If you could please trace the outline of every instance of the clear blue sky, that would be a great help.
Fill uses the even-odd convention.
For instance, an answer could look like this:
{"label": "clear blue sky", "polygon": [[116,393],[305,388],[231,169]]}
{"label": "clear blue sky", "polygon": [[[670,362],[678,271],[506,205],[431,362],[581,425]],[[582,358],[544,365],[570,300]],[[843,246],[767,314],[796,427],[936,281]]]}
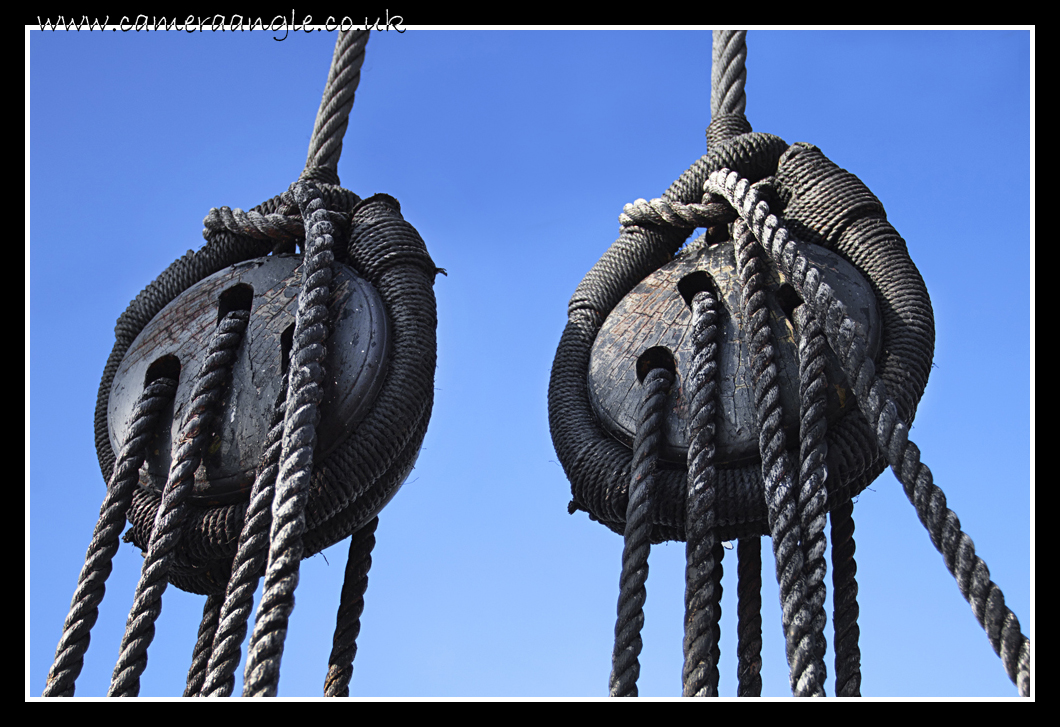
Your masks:
{"label": "clear blue sky", "polygon": [[[623,203],[657,196],[705,151],[710,75],[710,31],[410,31],[372,34],[339,169],[343,185],[361,195],[392,193],[448,275],[437,280],[439,350],[434,413],[417,468],[381,517],[351,691],[354,696],[581,697],[607,695],[622,539],[580,513],[568,516],[569,486],[552,447],[547,420],[547,382],[570,296],[585,273],[615,239]],[[202,219],[212,206],[251,207],[286,189],[301,171],[336,37],[326,32],[293,34],[279,43],[268,33],[106,33],[29,33],[28,406],[27,695],[41,694],[104,491],[93,443],[93,410],[116,319],[132,298],[174,259],[202,244]],[[751,31],[748,36],[747,116],[756,130],[815,144],[836,163],[858,175],[879,196],[929,287],[938,331],[933,370],[911,434],[1024,629],[1033,638],[1033,456],[1031,432],[1032,133],[1031,32],[1005,31]],[[868,696],[1016,696],[1012,685],[896,480],[887,472],[860,497],[855,509],[864,695]],[[346,555],[342,543],[303,563],[280,682],[281,696],[320,695]],[[640,687],[643,696],[681,695],[684,544],[671,543],[651,551]],[[105,695],[141,564],[139,551],[122,545],[76,690],[79,697]],[[203,598],[168,589],[140,695],[181,695]],[[764,695],[790,696],[771,552],[764,544]],[[720,692],[735,696],[735,557],[725,561]]]}

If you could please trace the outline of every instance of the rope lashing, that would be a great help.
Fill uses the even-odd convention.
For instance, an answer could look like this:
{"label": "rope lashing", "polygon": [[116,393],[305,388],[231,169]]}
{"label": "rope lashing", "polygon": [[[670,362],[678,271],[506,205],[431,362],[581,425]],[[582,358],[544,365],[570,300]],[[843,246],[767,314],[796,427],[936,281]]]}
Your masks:
{"label": "rope lashing", "polygon": [[[558,456],[571,483],[570,513],[581,509],[616,532],[628,532],[633,459],[623,400],[605,390],[608,376],[624,391],[634,359],[651,346],[669,346],[676,361],[676,375],[667,407],[677,422],[662,427],[668,436],[682,437],[681,419],[688,424],[685,469],[679,467],[680,442],[662,440],[663,464],[654,472],[649,543],[686,540],[685,695],[717,695],[716,656],[720,594],[710,594],[713,571],[720,591],[720,541],[738,540],[738,695],[761,694],[760,536],[769,535],[774,548],[792,690],[795,695],[823,695],[826,676],[825,514],[831,516],[836,695],[859,696],[861,683],[853,509],[853,499],[890,464],[1021,694],[1029,694],[1029,643],[937,487],[906,434],[930,372],[935,333],[930,298],[902,240],[886,220],[882,205],[857,178],[833,164],[817,148],[752,131],[744,116],[744,32],[716,31],[708,153],[682,174],[660,198],[627,204],[620,216],[621,234],[573,292],[549,387],[549,425]],[[719,289],[717,312],[726,327],[714,372],[704,376],[698,296]],[[750,388],[758,457],[753,463],[721,423],[733,416],[733,383]],[[838,300],[859,294],[856,321]],[[708,227],[708,235],[684,244],[695,227]],[[721,417],[700,399],[731,408]],[[781,370],[798,385],[789,398]],[[733,353],[736,337],[747,353]]]}
{"label": "rope lashing", "polygon": [[[115,325],[115,343],[100,382],[95,423],[97,452],[109,487],[44,695],[72,696],[123,522],[131,523],[125,538],[147,553],[144,569],[110,694],[135,695],[166,584],[207,596],[184,696],[230,696],[258,580],[265,578],[265,592],[248,649],[244,694],[276,694],[287,620],[293,607],[300,560],[354,534],[325,688],[328,695],[347,694],[378,514],[412,470],[432,412],[437,326],[433,282],[438,271],[417,232],[402,218],[398,201],[381,193],[365,199],[338,186],[337,164],[368,36],[367,32],[340,33],[304,171],[291,189],[248,211],[214,208],[204,221],[205,246],[175,261],[137,296]],[[229,358],[208,352],[193,399],[192,412],[176,434],[169,476],[161,492],[151,484],[153,461],[146,447],[165,448],[163,417],[184,389],[174,379],[186,362],[177,355],[164,356],[149,367],[142,392],[125,421],[114,424],[112,391],[127,385],[128,371],[138,371],[156,343],[183,326],[167,324],[189,304],[221,306],[217,339]],[[276,366],[275,401],[254,438],[258,458],[244,481],[240,470],[217,481],[197,479],[198,455],[208,476],[224,470],[227,429],[209,422],[213,411],[239,406],[237,372],[243,356],[263,357]],[[342,307],[355,305],[371,314],[383,359],[370,362],[351,404],[336,405],[332,338],[351,325]],[[272,341],[256,338],[282,318],[285,301],[269,297],[294,285],[300,290],[290,329]],[[243,350],[233,346],[232,318],[241,319]],[[124,432],[120,458],[111,443],[116,426]],[[340,430],[331,423],[338,409],[345,412]],[[297,270],[298,282],[287,282],[285,270]],[[286,263],[300,245],[305,255]],[[243,412],[231,422],[254,421]]]}

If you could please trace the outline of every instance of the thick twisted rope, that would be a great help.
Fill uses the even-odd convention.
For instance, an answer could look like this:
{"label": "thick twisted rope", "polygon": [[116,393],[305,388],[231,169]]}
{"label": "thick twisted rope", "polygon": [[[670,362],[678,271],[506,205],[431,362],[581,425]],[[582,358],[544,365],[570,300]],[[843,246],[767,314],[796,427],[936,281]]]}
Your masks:
{"label": "thick twisted rope", "polygon": [[703,227],[709,227],[734,221],[735,215],[732,210],[722,203],[715,202],[686,204],[664,198],[657,198],[650,200],[639,199],[625,205],[619,217],[620,224],[625,228],[640,225],[666,225],[687,230]]}
{"label": "thick twisted rope", "polygon": [[146,458],[149,443],[157,433],[160,415],[173,400],[178,381],[168,378],[160,378],[146,385],[134,409],[126,441],[123,445],[104,499],[58,646],[43,697],[74,696],[76,680],[83,666],[83,660],[90,643],[90,632],[98,617],[98,607],[105,594],[105,583],[112,569],[113,558],[118,549],[120,536],[126,522],[126,514],[132,500],[132,494],[139,481],[139,470]]}
{"label": "thick twisted rope", "polygon": [[368,574],[372,563],[371,554],[375,544],[375,534],[378,524],[378,516],[352,535],[336,621],[336,626],[323,693],[328,697],[348,697],[353,671],[353,662],[357,652],[356,639],[360,631],[360,620],[364,607],[364,596],[368,583]]}
{"label": "thick twisted rope", "polygon": [[745,114],[746,96],[744,89],[746,81],[746,30],[714,30],[713,35],[711,85],[711,118],[729,114]]}
{"label": "thick twisted rope", "polygon": [[977,556],[971,538],[961,530],[959,519],[946,505],[945,494],[934,484],[930,469],[920,461],[919,449],[908,438],[908,424],[899,417],[897,404],[888,396],[887,387],[875,374],[875,363],[867,356],[865,339],[848,315],[844,304],[799,250],[801,244],[769,210],[768,205],[754,186],[734,172],[724,169],[711,173],[706,184],[706,191],[723,197],[740,213],[743,226],[750,229],[781,271],[823,324],[830,346],[838,355],[844,371],[852,382],[857,403],[876,435],[877,442],[923,524],[979,622],[1021,696],[1030,696],[1030,640],[1021,633],[1017,617],[1005,606],[1003,593],[991,579],[985,562]]}
{"label": "thick twisted rope", "polygon": [[775,348],[765,299],[763,262],[759,248],[745,224],[738,220],[734,227],[737,270],[743,285],[743,306],[751,358],[751,370],[759,431],[759,447],[770,529],[775,557],[792,691],[798,696],[823,695],[823,679],[815,659],[815,640],[810,630],[810,618],[807,610],[800,522],[798,516],[793,467],[787,454],[774,353]]}
{"label": "thick twisted rope", "polygon": [[824,607],[827,591],[824,579],[827,572],[825,556],[827,545],[825,533],[827,511],[826,468],[827,445],[826,441],[827,421],[825,416],[827,380],[824,374],[826,342],[818,320],[804,303],[795,310],[798,344],[800,395],[800,459],[798,505],[803,554],[803,569],[807,603],[815,646],[814,668],[819,670],[817,677],[821,689],[826,675],[824,658],[826,647],[824,632],[826,619]]}
{"label": "thick twisted rope", "polygon": [[713,34],[711,78],[711,124],[707,131],[708,147],[712,148],[729,138],[752,130],[745,116],[746,102],[745,86],[746,80],[746,31],[736,30],[715,30]]}
{"label": "thick twisted rope", "polygon": [[853,538],[854,526],[852,515],[853,501],[848,500],[830,512],[832,552],[833,610],[835,664],[835,696],[854,697],[861,696],[860,691],[861,676],[859,639],[860,631],[858,624],[859,608],[857,600],[858,587],[856,579],[855,542]]}
{"label": "thick twisted rope", "polygon": [[719,634],[715,626],[720,614],[720,594],[714,590],[715,504],[717,473],[714,466],[717,378],[717,301],[711,291],[700,291],[692,299],[692,368],[686,384],[692,393],[689,409],[688,492],[686,526],[686,570],[683,696],[717,696],[717,663],[714,652],[718,647]]}
{"label": "thick twisted rope", "polygon": [[217,630],[212,641],[206,677],[198,695],[229,697],[234,689],[234,675],[241,657],[241,646],[248,630],[248,621],[253,605],[253,596],[267,562],[275,482],[281,455],[289,376],[285,373],[278,393],[270,428],[250,496],[250,500],[222,606]]}
{"label": "thick twisted rope", "polygon": [[306,224],[307,249],[302,263],[303,284],[299,293],[293,344],[290,356],[290,379],[280,467],[273,500],[269,555],[264,590],[249,648],[244,680],[244,696],[275,696],[278,688],[279,668],[303,552],[302,536],[305,529],[305,504],[312,469],[324,373],[325,344],[328,334],[328,305],[333,261],[333,229],[319,192],[311,183],[298,182],[291,186]]}
{"label": "thick twisted rope", "polygon": [[[318,179],[338,184],[337,166],[342,149],[342,143],[358,85],[370,32],[362,30],[339,32],[327,81],[315,122],[302,179]],[[333,179],[318,176],[320,170],[328,170],[334,175]]]}
{"label": "thick twisted rope", "polygon": [[738,680],[737,697],[761,697],[762,682],[761,677],[762,660],[761,577],[761,537],[740,538],[737,547],[738,569],[737,604],[738,618],[737,630],[738,634],[737,654],[738,660],[737,676]]}
{"label": "thick twisted rope", "polygon": [[209,594],[206,598],[199,630],[187,679],[184,697],[191,697],[198,696],[202,688],[207,672],[209,660],[216,633],[218,629],[221,611],[224,599],[221,594]]}
{"label": "thick twisted rope", "polygon": [[161,611],[161,598],[168,584],[168,573],[177,547],[181,538],[187,497],[191,494],[195,471],[199,465],[203,448],[211,435],[211,429],[232,364],[249,322],[249,311],[235,310],[226,314],[218,324],[209,344],[205,361],[196,378],[187,415],[176,445],[169,474],[155,522],[142,572],[120,649],[120,655],[113,673],[109,696],[136,696],[139,691],[139,678],[147,664],[147,649],[154,637],[154,623]]}
{"label": "thick twisted rope", "polygon": [[644,620],[643,608],[646,598],[645,582],[647,578],[650,547],[652,492],[658,453],[662,443],[662,429],[665,419],[667,395],[673,382],[673,374],[665,368],[654,368],[647,373],[643,382],[644,395],[638,413],[638,424],[634,445],[633,467],[627,509],[622,568],[610,688],[610,697],[634,697],[638,695],[636,683],[639,676],[639,655],[642,649],[641,632]]}

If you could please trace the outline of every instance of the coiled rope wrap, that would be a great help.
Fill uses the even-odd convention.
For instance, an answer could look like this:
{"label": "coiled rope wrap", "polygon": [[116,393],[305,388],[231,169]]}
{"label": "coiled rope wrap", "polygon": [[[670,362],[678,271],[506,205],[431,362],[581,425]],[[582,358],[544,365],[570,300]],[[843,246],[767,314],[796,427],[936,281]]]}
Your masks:
{"label": "coiled rope wrap", "polygon": [[[378,290],[391,325],[393,347],[386,378],[370,411],[359,426],[356,436],[351,436],[314,467],[305,514],[305,558],[335,543],[369,521],[392,496],[413,465],[426,431],[432,407],[437,323],[433,281],[438,270],[417,231],[401,217],[398,201],[383,193],[361,201],[355,194],[332,185],[319,184],[339,237],[348,229],[348,240],[336,250],[335,259],[352,267]],[[292,234],[285,236],[274,227],[271,236],[241,227],[236,214],[231,225],[224,224],[222,216],[213,212],[206,220],[206,246],[177,260],[139,294],[119,319],[114,331],[116,340],[102,378],[96,406],[96,446],[102,472],[110,474],[115,459],[107,431],[107,403],[116,368],[136,336],[163,307],[195,283],[231,265],[279,250],[293,249],[301,240]],[[171,582],[186,591],[207,594],[223,593],[248,505],[243,502],[210,508],[189,504],[185,531],[171,571]],[[161,497],[138,487],[128,517],[132,526],[126,538],[143,549],[146,545]],[[290,216],[294,201],[285,192],[251,211],[256,220]]]}
{"label": "coiled rope wrap", "polygon": [[[902,418],[911,419],[927,381],[934,344],[933,316],[926,287],[906,251],[905,243],[887,221],[882,205],[856,177],[828,160],[817,148],[806,144],[789,145],[774,135],[751,132],[724,141],[697,161],[655,203],[655,207],[712,206],[703,188],[711,171],[728,167],[752,182],[770,178],[789,228],[802,239],[826,247],[852,263],[868,279],[880,307],[883,330],[877,364],[879,375],[894,392]],[[587,374],[591,347],[607,315],[642,279],[671,260],[692,231],[692,226],[676,226],[646,212],[637,219],[637,204],[624,210],[627,219],[617,240],[586,275],[570,300],[568,321],[557,350],[549,385],[549,422],[555,448],[573,490],[570,511],[583,510],[619,534],[624,531],[632,452],[599,426],[588,397]],[[863,415],[854,409],[829,427],[826,439],[830,509],[862,491],[887,464]],[[723,541],[770,533],[759,465],[717,470],[715,509],[716,537]],[[686,470],[671,467],[657,472],[652,541],[685,540]],[[718,213],[717,224],[732,221]]]}

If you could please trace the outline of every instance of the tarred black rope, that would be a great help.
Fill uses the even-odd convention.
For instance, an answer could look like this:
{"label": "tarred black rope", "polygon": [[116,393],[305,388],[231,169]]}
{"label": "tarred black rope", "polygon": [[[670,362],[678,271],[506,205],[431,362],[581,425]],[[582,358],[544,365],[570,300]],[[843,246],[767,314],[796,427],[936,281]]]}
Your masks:
{"label": "tarred black rope", "polygon": [[364,596],[368,583],[368,574],[372,564],[371,553],[375,545],[375,532],[379,523],[377,516],[352,535],[336,621],[336,626],[324,689],[325,697],[348,697],[353,671],[353,662],[357,652],[356,639],[360,631],[360,620],[364,607]]}
{"label": "tarred black rope", "polygon": [[289,377],[285,372],[282,378],[269,431],[251,492],[245,521],[240,534],[238,549],[232,568],[219,618],[219,625],[211,647],[207,674],[200,695],[225,697],[230,696],[234,688],[234,675],[241,657],[241,646],[248,630],[248,621],[253,605],[253,597],[267,562],[275,483],[280,461]]}
{"label": "tarred black rope", "polygon": [[737,626],[738,636],[737,652],[738,662],[737,674],[738,678],[737,697],[761,697],[762,684],[761,675],[762,662],[761,575],[761,537],[739,538],[737,546],[738,572],[737,600],[738,622]]}
{"label": "tarred black rope", "polygon": [[645,583],[647,578],[650,547],[652,492],[658,453],[662,443],[662,427],[665,420],[666,399],[673,380],[673,373],[662,367],[649,370],[643,381],[644,394],[638,413],[638,424],[634,446],[633,470],[629,489],[620,591],[610,687],[610,697],[634,697],[638,695],[636,683],[639,676],[639,656],[642,646],[640,633],[644,622],[643,607],[646,597]]}
{"label": "tarred black rope", "polygon": [[191,697],[198,696],[202,688],[207,672],[208,664],[215,636],[218,628],[221,609],[223,602],[223,596],[216,594],[209,594],[204,605],[203,614],[193,653],[192,663],[189,670],[184,697]]}
{"label": "tarred black rope", "polygon": [[827,572],[825,553],[827,546],[825,532],[827,509],[826,468],[827,446],[826,438],[827,422],[825,415],[827,383],[824,370],[826,342],[819,323],[807,305],[802,304],[794,312],[798,338],[800,397],[800,457],[798,507],[803,551],[803,567],[807,603],[815,645],[815,667],[819,672],[816,677],[822,690],[826,672],[824,659],[826,648],[824,631],[826,619],[824,606],[827,594],[824,578]]}
{"label": "tarred black rope", "polygon": [[774,355],[774,344],[765,299],[763,262],[759,248],[746,225],[737,220],[733,229],[738,274],[743,284],[743,305],[751,359],[751,370],[757,414],[762,471],[779,587],[792,691],[798,696],[823,695],[823,679],[817,666],[815,643],[810,627],[801,543],[801,526],[798,515],[793,466],[787,453]]}
{"label": "tarred black rope", "polygon": [[303,552],[302,538],[305,528],[305,506],[312,469],[324,374],[325,342],[328,336],[328,303],[334,258],[332,228],[319,191],[310,183],[298,182],[291,186],[306,223],[306,251],[302,262],[303,282],[299,295],[292,349],[290,355],[290,377],[281,462],[273,501],[269,556],[263,593],[249,647],[244,679],[244,696],[275,696],[278,688],[279,668]]}
{"label": "tarred black rope", "polygon": [[715,504],[717,475],[714,463],[714,447],[717,386],[717,327],[716,300],[711,291],[700,291],[692,299],[692,368],[685,387],[692,393],[689,411],[688,487],[686,528],[686,570],[683,696],[717,696],[717,662],[715,656],[719,635],[716,625],[720,614],[720,593],[715,588]]}
{"label": "tarred black rope", "polygon": [[709,675],[709,691],[715,695],[719,695],[719,686],[720,674],[718,666],[720,662],[720,622],[722,614],[721,603],[723,592],[722,582],[724,573],[723,562],[724,555],[726,551],[722,543],[716,539],[713,551],[714,566],[712,576],[714,596],[713,621],[712,630],[715,635],[711,649],[710,660],[712,666]]}
{"label": "tarred black rope", "polygon": [[157,433],[159,418],[173,400],[178,382],[170,378],[160,378],[148,384],[134,408],[127,439],[123,445],[104,499],[58,646],[43,697],[74,696],[76,680],[83,666],[83,659],[90,642],[90,632],[98,616],[98,606],[104,598],[106,581],[112,569],[112,560],[118,549],[120,536],[126,522],[126,514],[139,479],[139,470],[146,458],[149,444]]}
{"label": "tarred black rope", "polygon": [[919,449],[908,438],[908,424],[899,417],[897,404],[888,395],[887,385],[875,373],[875,363],[867,355],[864,337],[847,314],[845,306],[799,251],[800,243],[769,210],[769,206],[754,187],[736,173],[725,169],[710,174],[707,189],[726,198],[741,215],[741,223],[745,220],[774,262],[824,324],[825,334],[852,382],[857,403],[876,435],[878,444],[920,518],[980,624],[1021,696],[1030,696],[1030,641],[1021,632],[1017,617],[1005,606],[1003,593],[991,579],[987,565],[976,554],[972,539],[961,530],[959,519],[946,505],[945,494],[934,484],[930,469],[920,461]]}
{"label": "tarred black rope", "polygon": [[196,377],[188,411],[173,455],[171,467],[158,512],[140,579],[121,645],[120,655],[113,673],[109,696],[136,696],[139,691],[139,678],[147,664],[147,649],[154,637],[154,623],[161,611],[161,598],[168,584],[168,571],[181,536],[186,507],[185,502],[192,489],[195,471],[199,465],[203,447],[211,435],[211,426],[238,347],[242,340],[249,320],[249,311],[233,310],[220,321],[210,342],[202,368]]}
{"label": "tarred black rope", "polygon": [[835,695],[843,697],[861,697],[860,689],[861,679],[859,638],[860,632],[858,624],[859,608],[857,600],[858,588],[856,577],[857,568],[855,559],[854,522],[852,516],[853,500],[847,500],[830,511],[832,552],[833,610],[835,664]]}

